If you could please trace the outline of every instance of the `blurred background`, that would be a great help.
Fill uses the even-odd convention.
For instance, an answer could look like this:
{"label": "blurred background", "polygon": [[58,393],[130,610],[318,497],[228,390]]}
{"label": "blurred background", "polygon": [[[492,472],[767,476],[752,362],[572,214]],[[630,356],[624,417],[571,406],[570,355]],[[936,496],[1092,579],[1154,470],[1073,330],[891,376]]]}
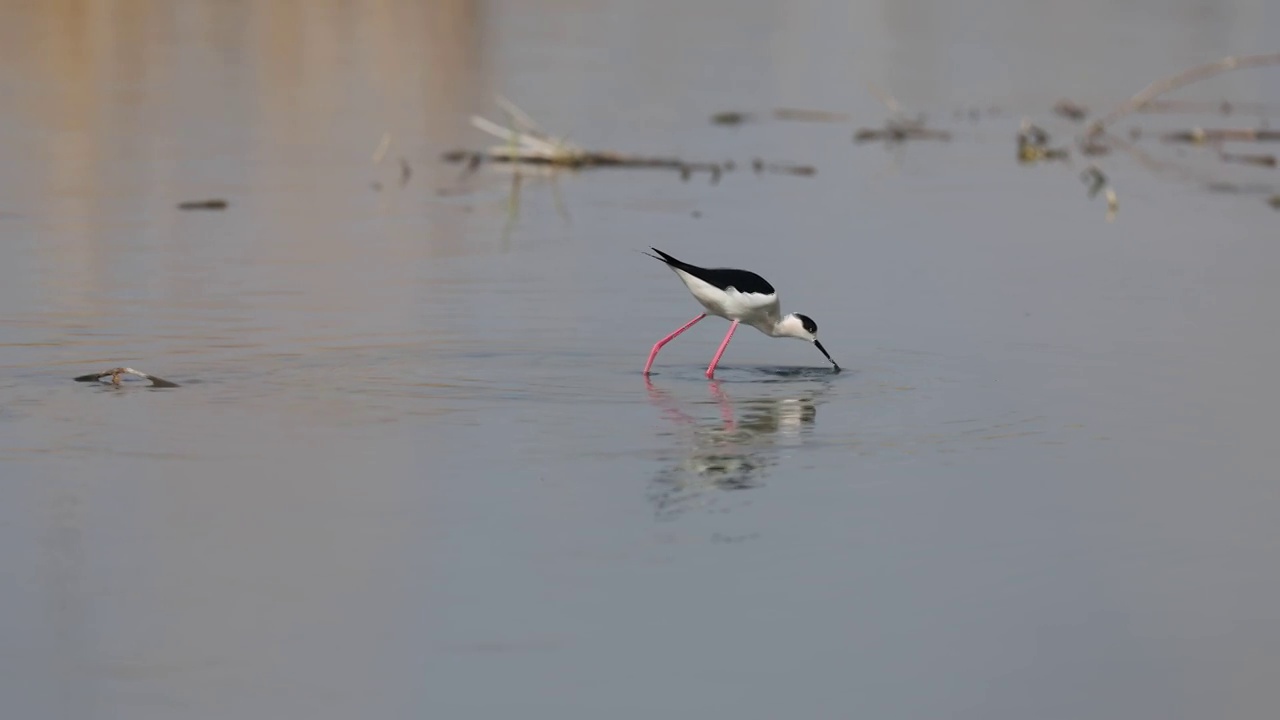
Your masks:
{"label": "blurred background", "polygon": [[[1277,183],[1266,142],[1203,146],[1161,139],[1191,129],[1266,129],[1280,107],[1280,68],[1231,71],[1168,96],[1182,106],[1128,115],[1111,129],[1129,144],[1093,158],[1078,151],[1085,125],[1051,110],[1067,98],[1096,119],[1156,79],[1228,56],[1276,51],[1280,9],[1265,0],[795,2],[566,0],[60,1],[0,5],[0,697],[12,718],[687,717],[1260,718],[1280,704],[1280,606],[1276,410]],[[652,245],[698,265],[752,268],[780,289],[784,310],[811,314],[843,373],[831,376],[814,348],[739,331],[713,384],[701,376],[725,326],[708,320],[664,349],[649,383],[639,373],[651,344],[699,311],[675,276],[638,252]],[[721,175],[665,169],[559,169],[445,162],[443,153],[503,145],[471,125],[473,114],[508,125],[499,95],[580,147],[721,166]],[[70,378],[124,364],[181,384],[170,390],[84,385]],[[1019,164],[1014,139],[1025,121],[1044,128],[1064,159]],[[948,139],[854,143],[854,133],[912,119]],[[1080,179],[1093,164],[1117,198],[1115,214]]]}

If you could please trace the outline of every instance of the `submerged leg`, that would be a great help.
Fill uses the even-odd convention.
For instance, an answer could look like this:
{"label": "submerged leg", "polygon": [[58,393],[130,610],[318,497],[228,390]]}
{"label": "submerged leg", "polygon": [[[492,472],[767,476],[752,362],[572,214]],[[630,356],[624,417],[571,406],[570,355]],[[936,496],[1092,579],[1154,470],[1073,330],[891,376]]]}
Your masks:
{"label": "submerged leg", "polygon": [[693,319],[680,328],[670,334],[657,342],[652,349],[645,367],[643,373],[648,376],[651,367],[660,350],[663,346],[707,316],[703,313]]}
{"label": "submerged leg", "polygon": [[723,341],[711,362],[706,372],[706,376],[709,380],[714,378],[714,371],[717,365],[725,351],[735,331],[739,324],[739,320],[734,320],[731,324],[729,329]]}

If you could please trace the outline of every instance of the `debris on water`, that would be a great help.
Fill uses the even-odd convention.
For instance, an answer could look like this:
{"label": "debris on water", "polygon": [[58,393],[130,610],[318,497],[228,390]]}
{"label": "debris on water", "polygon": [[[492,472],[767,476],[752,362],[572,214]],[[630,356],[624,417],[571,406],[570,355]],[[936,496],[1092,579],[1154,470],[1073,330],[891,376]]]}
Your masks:
{"label": "debris on water", "polygon": [[174,388],[180,386],[170,381],[126,367],[117,367],[102,372],[79,376],[73,379],[78,382],[97,382],[104,379],[109,379],[110,384],[117,387],[121,386],[121,375],[130,375],[151,381],[151,387],[166,388]]}
{"label": "debris on water", "polygon": [[1091,165],[1081,173],[1081,180],[1087,184],[1087,194],[1090,199],[1094,198],[1107,184],[1107,176],[1095,165]]}
{"label": "debris on water", "polygon": [[1097,156],[1106,155],[1111,152],[1111,147],[1104,143],[1098,142],[1092,138],[1087,137],[1079,143],[1079,150],[1083,156]]}
{"label": "debris on water", "polygon": [[1084,106],[1064,98],[1055,103],[1052,109],[1055,114],[1073,121],[1079,122],[1084,120],[1088,115],[1088,109]]}
{"label": "debris on water", "polygon": [[1178,143],[1199,144],[1229,142],[1273,142],[1280,141],[1280,130],[1244,128],[1210,129],[1196,127],[1189,130],[1169,132],[1161,136],[1162,141],[1168,143]]}
{"label": "debris on water", "polygon": [[718,182],[722,169],[717,163],[689,161],[676,157],[641,156],[608,151],[590,151],[571,143],[567,139],[551,136],[541,131],[530,117],[512,103],[499,96],[497,101],[507,113],[511,127],[505,127],[479,116],[472,116],[471,123],[478,129],[507,141],[504,145],[494,146],[482,151],[453,150],[442,154],[441,158],[448,163],[467,163],[468,171],[473,171],[485,163],[501,163],[581,169],[596,168],[645,168],[678,170],[685,179],[695,172],[709,172],[713,183]]}
{"label": "debris on water", "polygon": [[1105,191],[1105,196],[1107,203],[1107,212],[1105,218],[1108,223],[1114,221],[1118,212],[1118,196],[1112,188],[1107,187]]}
{"label": "debris on water", "polygon": [[[710,183],[716,186],[719,182],[723,171],[719,165],[712,165],[701,167],[686,164],[678,166],[680,177],[682,181],[688,181],[692,176],[695,171],[705,171],[710,173]],[[632,166],[636,168],[642,166]]]}
{"label": "debris on water", "polygon": [[453,164],[459,163],[472,157],[474,153],[465,150],[457,149],[442,153],[441,158],[445,162]]}
{"label": "debris on water", "polygon": [[1275,194],[1268,199],[1268,203],[1273,209],[1280,210],[1280,194]]}
{"label": "debris on water", "polygon": [[452,163],[466,162],[472,171],[485,163],[503,163],[558,167],[569,169],[610,168],[631,168],[670,169],[676,170],[687,176],[695,172],[708,172],[717,180],[724,168],[717,163],[688,161],[674,157],[659,157],[628,155],[619,153],[583,151],[556,157],[544,157],[535,153],[505,152],[499,148],[492,148],[487,151],[475,152],[454,149],[441,155],[442,160]]}
{"label": "debris on water", "polygon": [[1069,156],[1069,151],[1064,148],[1053,148],[1049,147],[1050,136],[1045,130],[1031,123],[1028,119],[1024,118],[1017,136],[1017,159],[1019,163],[1028,164],[1056,160],[1066,160]]}
{"label": "debris on water", "polygon": [[1273,168],[1277,167],[1277,160],[1275,155],[1269,154],[1236,154],[1224,152],[1219,152],[1219,157],[1223,162],[1261,167]]}
{"label": "debris on water", "polygon": [[177,207],[181,210],[224,210],[230,205],[226,199],[212,199],[185,201],[178,203]]}
{"label": "debris on water", "polygon": [[775,119],[787,121],[810,122],[824,122],[829,123],[846,122],[850,119],[849,114],[829,111],[793,108],[778,108],[773,111]]}
{"label": "debris on water", "polygon": [[913,119],[907,117],[901,106],[895,98],[872,83],[868,83],[869,89],[886,107],[892,115],[881,128],[862,128],[857,130],[852,138],[855,143],[874,141],[883,141],[889,144],[897,144],[912,140],[931,140],[948,141],[952,138],[950,132],[929,128],[925,117],[922,113]]}
{"label": "debris on water", "polygon": [[1033,124],[1026,118],[1024,118],[1021,125],[1018,135],[1019,143],[1040,147],[1046,145],[1049,141],[1050,137],[1048,133],[1038,126]]}
{"label": "debris on water", "polygon": [[[384,131],[370,159],[374,166],[380,165],[385,158],[392,144],[393,139],[390,131]],[[397,158],[399,168],[398,187],[405,188],[412,176],[412,169],[406,157],[401,156]],[[381,191],[384,186],[382,182],[375,180],[369,184],[376,191]]]}
{"label": "debris on water", "polygon": [[726,111],[716,113],[711,116],[711,123],[716,125],[731,126],[736,126],[755,119],[751,113],[736,111]]}
{"label": "debris on water", "polygon": [[1232,70],[1280,65],[1280,52],[1247,56],[1229,56],[1217,61],[1197,66],[1160,79],[1153,82],[1106,115],[1092,123],[1087,131],[1090,136],[1097,136],[1106,132],[1106,128],[1120,118],[1145,107],[1159,96],[1176,89]]}
{"label": "debris on water", "polygon": [[758,175],[766,172],[778,174],[786,174],[798,176],[811,176],[816,175],[816,168],[809,165],[805,165],[786,163],[766,163],[763,159],[755,158],[752,162],[752,169]]}
{"label": "debris on water", "polygon": [[1280,110],[1280,106],[1261,103],[1233,102],[1225,100],[1218,102],[1207,102],[1183,100],[1152,100],[1143,104],[1136,112],[1147,114],[1163,113],[1172,114],[1197,114],[1216,113],[1225,116],[1229,116],[1234,114],[1264,116]]}
{"label": "debris on water", "polygon": [[375,149],[371,157],[371,163],[375,165],[380,164],[386,153],[389,149],[392,141],[392,137],[389,131],[385,131],[381,137],[378,145]]}
{"label": "debris on water", "polygon": [[909,120],[891,119],[881,128],[862,128],[856,131],[853,137],[854,143],[860,143],[872,141],[882,141],[893,144],[914,140],[929,140],[948,141],[952,138],[950,132],[926,127],[924,119]]}
{"label": "debris on water", "polygon": [[1081,173],[1080,178],[1086,185],[1088,198],[1093,199],[1102,191],[1107,203],[1107,210],[1106,219],[1108,223],[1114,220],[1118,211],[1118,197],[1109,184],[1108,178],[1097,165],[1091,165]]}

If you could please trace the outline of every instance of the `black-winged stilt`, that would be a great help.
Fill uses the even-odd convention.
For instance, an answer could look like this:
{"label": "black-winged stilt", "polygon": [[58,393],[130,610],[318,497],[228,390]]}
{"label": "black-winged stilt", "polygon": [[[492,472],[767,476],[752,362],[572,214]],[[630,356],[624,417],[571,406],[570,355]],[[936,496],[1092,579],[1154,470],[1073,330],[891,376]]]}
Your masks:
{"label": "black-winged stilt", "polygon": [[657,255],[644,254],[664,262],[670,267],[707,311],[701,314],[659,341],[653,346],[643,373],[648,375],[655,358],[663,346],[710,314],[731,320],[730,327],[706,371],[707,379],[713,379],[715,369],[739,324],[745,323],[772,337],[791,337],[812,342],[832,364],[837,373],[841,369],[816,338],[817,327],[815,322],[806,315],[795,313],[781,315],[778,295],[772,285],[756,273],[744,270],[723,268],[710,269],[698,267],[681,261],[655,248],[651,248]]}

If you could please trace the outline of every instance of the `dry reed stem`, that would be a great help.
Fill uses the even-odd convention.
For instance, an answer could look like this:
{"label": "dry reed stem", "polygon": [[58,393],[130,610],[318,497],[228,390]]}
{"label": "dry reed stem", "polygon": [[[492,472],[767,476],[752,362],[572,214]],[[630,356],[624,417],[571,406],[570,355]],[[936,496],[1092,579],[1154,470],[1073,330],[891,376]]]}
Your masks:
{"label": "dry reed stem", "polygon": [[1280,65],[1280,53],[1243,56],[1230,56],[1212,63],[1201,65],[1155,81],[1105,116],[1091,124],[1087,134],[1091,136],[1100,135],[1117,120],[1139,109],[1160,95],[1185,86],[1232,70]]}

